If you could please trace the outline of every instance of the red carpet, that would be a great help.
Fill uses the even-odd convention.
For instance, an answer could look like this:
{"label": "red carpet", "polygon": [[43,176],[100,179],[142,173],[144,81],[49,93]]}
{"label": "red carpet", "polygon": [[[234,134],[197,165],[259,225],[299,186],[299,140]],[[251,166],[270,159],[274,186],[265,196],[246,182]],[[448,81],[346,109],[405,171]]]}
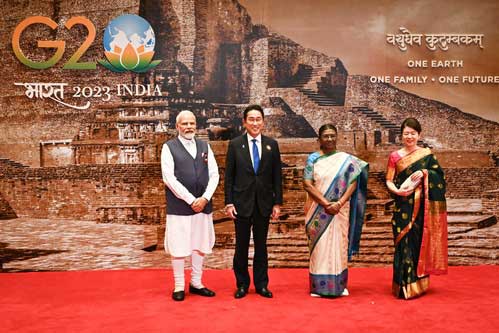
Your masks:
{"label": "red carpet", "polygon": [[170,270],[89,271],[75,272],[13,273],[0,274],[0,295],[1,331],[30,332],[190,332],[206,333],[211,332],[386,332],[402,331],[419,332],[497,332],[499,325],[497,306],[499,298],[499,266],[479,266],[475,267],[451,267],[448,276],[432,276],[429,292],[421,298],[408,301],[395,299],[391,295],[391,268],[354,268],[350,270],[349,286],[350,296],[334,299],[311,298],[308,294],[308,271],[303,269],[274,269],[270,271],[270,288],[275,294],[274,299],[264,299],[252,291],[245,299],[237,300],[233,299],[234,280],[232,271],[206,270],[204,277],[205,284],[217,292],[215,299],[188,294],[184,302],[177,303],[171,300],[172,274]]}

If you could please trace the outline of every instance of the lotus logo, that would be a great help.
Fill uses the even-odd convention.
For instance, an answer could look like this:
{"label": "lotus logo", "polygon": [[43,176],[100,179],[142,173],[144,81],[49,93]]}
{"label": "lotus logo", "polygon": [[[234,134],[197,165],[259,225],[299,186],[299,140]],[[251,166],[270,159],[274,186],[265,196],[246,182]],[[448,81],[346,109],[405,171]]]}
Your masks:
{"label": "lotus logo", "polygon": [[99,63],[105,67],[115,72],[120,72],[131,71],[139,73],[145,72],[152,68],[156,67],[162,60],[157,60],[151,61],[154,55],[155,37],[153,29],[147,21],[138,15],[127,14],[118,17],[110,22],[105,30],[103,40],[105,52],[106,60],[99,60]]}

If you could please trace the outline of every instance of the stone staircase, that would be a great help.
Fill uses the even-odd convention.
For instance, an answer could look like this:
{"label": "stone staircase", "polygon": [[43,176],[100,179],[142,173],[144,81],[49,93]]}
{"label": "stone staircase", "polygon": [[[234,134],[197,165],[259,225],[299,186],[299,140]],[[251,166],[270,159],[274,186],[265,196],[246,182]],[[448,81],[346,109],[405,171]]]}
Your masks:
{"label": "stone staircase", "polygon": [[330,97],[327,96],[311,89],[305,88],[298,88],[298,90],[304,94],[311,100],[320,106],[339,106],[343,105],[343,104]]}
{"label": "stone staircase", "polygon": [[304,94],[310,99],[317,104],[321,106],[338,106],[343,104],[331,97],[325,95],[318,92],[318,86],[323,80],[327,72],[332,67],[328,66],[313,67],[306,65],[300,65],[300,67],[292,82],[289,86],[290,87],[297,89]]}
{"label": "stone staircase", "polygon": [[17,162],[14,161],[7,158],[0,158],[0,164],[2,164],[8,167],[21,168],[29,168],[29,166],[27,166],[21,163]]}
{"label": "stone staircase", "polygon": [[387,119],[382,115],[371,108],[363,106],[358,106],[360,107],[352,107],[351,111],[352,110],[354,113],[360,114],[379,125],[384,129],[399,132],[400,130],[400,126],[394,123]]}
{"label": "stone staircase", "polygon": [[[384,129],[389,131],[392,133],[391,137],[397,136],[400,132],[400,126],[387,119],[382,115],[369,107],[361,106],[359,107],[352,107],[352,112],[359,114],[372,121],[380,126]],[[432,146],[423,140],[419,140],[417,145],[424,147],[428,147],[432,148]]]}
{"label": "stone staircase", "polygon": [[331,66],[319,66],[321,67],[304,66],[302,65],[299,69],[293,80],[293,82],[290,86],[294,88],[301,88],[313,90],[317,90],[318,86],[322,81],[326,74],[330,70]]}
{"label": "stone staircase", "polygon": [[298,71],[292,80],[292,83],[288,86],[285,87],[299,88],[303,88],[306,84],[310,82],[312,77],[315,73],[314,72],[314,68],[311,66],[304,65],[300,65]]}
{"label": "stone staircase", "polygon": [[[495,235],[499,233],[496,216],[482,214],[480,200],[471,200],[449,199],[448,203],[449,265],[470,265],[484,263],[499,264],[499,243]],[[294,203],[287,207],[283,207],[283,214],[285,218],[277,222],[272,222],[269,229],[268,245],[269,267],[308,267],[309,254],[307,240],[304,228],[304,218],[302,210],[302,204]],[[361,239],[360,252],[349,265],[353,267],[366,266],[388,266],[392,264],[394,251],[391,218],[393,203],[393,199],[376,199],[367,201],[366,220]],[[221,234],[217,232],[217,243],[215,247],[234,248],[233,234],[226,232]],[[253,252],[250,248],[250,258]],[[492,234],[489,230],[495,230]]]}

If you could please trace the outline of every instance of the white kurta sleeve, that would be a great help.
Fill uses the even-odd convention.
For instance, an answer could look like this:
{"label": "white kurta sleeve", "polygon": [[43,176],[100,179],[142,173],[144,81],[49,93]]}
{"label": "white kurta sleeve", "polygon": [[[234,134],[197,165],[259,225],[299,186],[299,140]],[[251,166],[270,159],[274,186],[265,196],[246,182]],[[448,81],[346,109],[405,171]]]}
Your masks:
{"label": "white kurta sleeve", "polygon": [[[162,176],[163,180],[166,185],[173,193],[178,199],[184,200],[187,204],[191,205],[196,198],[178,181],[174,174],[174,162],[173,157],[166,142],[163,146],[161,154],[161,164]],[[217,178],[218,176],[218,169],[217,171]],[[218,183],[218,177],[217,180]]]}
{"label": "white kurta sleeve", "polygon": [[213,153],[210,146],[208,144],[208,166],[209,180],[205,191],[202,196],[203,197],[207,199],[209,201],[212,197],[217,187],[219,181],[219,177],[218,166]]}

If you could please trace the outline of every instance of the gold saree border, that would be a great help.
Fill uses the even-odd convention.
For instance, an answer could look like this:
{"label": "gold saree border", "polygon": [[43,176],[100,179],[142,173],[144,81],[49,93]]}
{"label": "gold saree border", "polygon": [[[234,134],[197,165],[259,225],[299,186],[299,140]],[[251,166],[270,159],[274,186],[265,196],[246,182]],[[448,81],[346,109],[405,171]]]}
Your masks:
{"label": "gold saree border", "polygon": [[417,297],[425,293],[429,288],[429,276],[425,276],[415,282],[401,286],[395,282],[392,282],[392,294],[397,297],[399,297],[400,290],[402,290],[404,295],[404,299],[409,299]]}
{"label": "gold saree border", "polygon": [[422,240],[420,248],[420,253],[417,268],[417,276],[421,276],[431,273],[444,274],[447,272],[448,260],[448,256],[445,251],[447,248],[447,229],[444,230],[443,225],[447,225],[446,202],[444,201],[438,202],[429,200],[429,177],[428,170],[423,170],[424,178],[424,188],[425,192],[424,199],[424,219]]}
{"label": "gold saree border", "polygon": [[395,168],[391,167],[388,167],[387,170],[385,179],[391,181],[393,181],[395,176],[396,172]]}
{"label": "gold saree border", "polygon": [[432,151],[428,148],[420,148],[402,158],[396,163],[397,173],[401,173],[403,171],[411,165],[424,157],[430,155]]}
{"label": "gold saree border", "polygon": [[[420,272],[422,274],[426,274],[430,273],[437,274],[446,274],[448,267],[448,239],[448,230],[442,226],[447,225],[447,215],[443,212],[439,214],[434,214],[430,213],[425,222],[429,225],[431,231],[429,237],[431,246],[428,250],[428,257],[431,264],[430,268]],[[433,201],[430,201],[430,206],[432,206]]]}
{"label": "gold saree border", "polygon": [[446,201],[429,201],[430,207],[429,213],[432,215],[436,215],[437,216],[444,213],[447,213]]}

